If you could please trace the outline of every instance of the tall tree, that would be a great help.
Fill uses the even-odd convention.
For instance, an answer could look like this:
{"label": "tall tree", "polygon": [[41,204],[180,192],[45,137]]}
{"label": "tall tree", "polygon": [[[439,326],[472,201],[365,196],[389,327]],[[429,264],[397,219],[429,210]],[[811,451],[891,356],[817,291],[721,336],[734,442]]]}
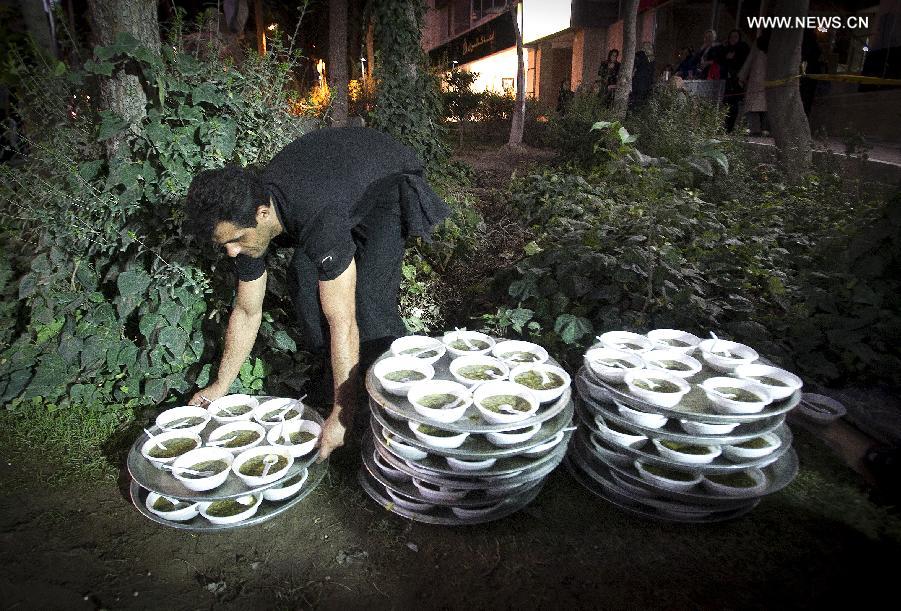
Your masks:
{"label": "tall tree", "polygon": [[613,104],[614,112],[619,119],[624,119],[628,108],[628,102],[632,87],[632,80],[635,56],[637,48],[637,19],[639,0],[626,0],[623,4],[623,40],[622,59],[614,96]]}
{"label": "tall tree", "polygon": [[[801,50],[804,31],[797,28],[772,30],[767,57],[767,80],[776,83],[766,88],[766,96],[769,124],[783,165],[789,176],[799,176],[810,166],[812,158],[810,129],[801,98],[798,74],[801,61]],[[807,16],[809,0],[774,0],[772,14],[776,16]]]}
{"label": "tall tree", "polygon": [[[149,49],[159,53],[160,39],[156,0],[88,0],[88,4],[94,44],[101,46],[108,46],[113,44],[120,33],[128,33]],[[132,123],[139,121],[146,115],[147,98],[139,77],[126,67],[107,78],[100,78],[100,105],[103,110],[108,110]],[[118,142],[114,139],[108,143],[108,152],[112,154],[118,147]]]}
{"label": "tall tree", "polygon": [[397,0],[370,0],[369,9],[373,22],[373,36],[375,51],[375,62],[374,78],[376,85],[374,109],[371,114],[372,125],[392,135],[418,152],[426,164],[433,166],[447,158],[447,149],[443,138],[445,130],[440,124],[441,102],[437,79],[427,70],[427,61],[420,43],[421,29],[424,13],[424,4],[419,1]]}
{"label": "tall tree", "polygon": [[520,0],[513,0],[511,12],[516,40],[518,64],[516,82],[516,97],[508,142],[508,146],[518,146],[522,144],[525,122],[525,65],[523,53],[523,39],[519,21],[519,10]]}
{"label": "tall tree", "polygon": [[348,89],[347,44],[347,27],[348,13],[347,0],[329,0],[329,69],[328,79],[330,90],[332,121],[333,125],[341,125],[347,122],[348,108],[348,103],[347,99]]}

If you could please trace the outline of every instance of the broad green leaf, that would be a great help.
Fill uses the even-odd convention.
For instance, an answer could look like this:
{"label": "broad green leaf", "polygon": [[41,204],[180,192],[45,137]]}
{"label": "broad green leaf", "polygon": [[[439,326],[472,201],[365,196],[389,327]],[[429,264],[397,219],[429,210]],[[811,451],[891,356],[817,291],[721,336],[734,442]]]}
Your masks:
{"label": "broad green leaf", "polygon": [[557,317],[554,326],[554,330],[560,337],[563,342],[570,345],[575,344],[584,336],[592,333],[593,328],[590,321],[581,317],[568,314],[563,314]]}

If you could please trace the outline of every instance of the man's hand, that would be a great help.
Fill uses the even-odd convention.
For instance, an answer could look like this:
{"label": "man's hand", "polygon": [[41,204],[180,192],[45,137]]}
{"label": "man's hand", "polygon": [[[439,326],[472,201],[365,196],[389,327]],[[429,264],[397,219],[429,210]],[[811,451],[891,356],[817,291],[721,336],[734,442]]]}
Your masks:
{"label": "man's hand", "polygon": [[340,417],[334,413],[324,421],[320,438],[320,447],[319,456],[316,462],[322,462],[327,459],[334,450],[344,445],[344,441],[347,428],[341,421]]}
{"label": "man's hand", "polygon": [[192,396],[187,405],[192,405],[205,407],[217,399],[227,394],[227,387],[222,387],[215,383],[200,390]]}

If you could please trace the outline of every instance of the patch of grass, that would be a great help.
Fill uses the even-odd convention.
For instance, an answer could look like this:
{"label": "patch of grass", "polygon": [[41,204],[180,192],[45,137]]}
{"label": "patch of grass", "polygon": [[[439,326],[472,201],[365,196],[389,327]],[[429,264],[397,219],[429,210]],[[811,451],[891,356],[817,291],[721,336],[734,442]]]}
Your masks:
{"label": "patch of grass", "polygon": [[135,419],[132,410],[115,411],[99,407],[73,407],[54,410],[37,401],[6,406],[0,413],[0,424],[6,437],[13,447],[40,451],[45,463],[52,463],[54,469],[48,480],[84,478],[115,480],[117,471],[116,464],[135,436],[128,426]]}

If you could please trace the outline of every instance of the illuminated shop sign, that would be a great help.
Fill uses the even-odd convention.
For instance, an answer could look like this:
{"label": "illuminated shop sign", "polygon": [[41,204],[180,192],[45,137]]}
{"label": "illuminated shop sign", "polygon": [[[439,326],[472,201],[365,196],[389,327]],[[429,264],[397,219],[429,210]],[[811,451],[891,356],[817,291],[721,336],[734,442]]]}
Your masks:
{"label": "illuminated shop sign", "polygon": [[483,58],[515,45],[515,33],[511,14],[507,12],[453,40],[448,43],[429,52],[429,57],[433,63],[445,63],[449,65],[453,62],[464,64]]}

